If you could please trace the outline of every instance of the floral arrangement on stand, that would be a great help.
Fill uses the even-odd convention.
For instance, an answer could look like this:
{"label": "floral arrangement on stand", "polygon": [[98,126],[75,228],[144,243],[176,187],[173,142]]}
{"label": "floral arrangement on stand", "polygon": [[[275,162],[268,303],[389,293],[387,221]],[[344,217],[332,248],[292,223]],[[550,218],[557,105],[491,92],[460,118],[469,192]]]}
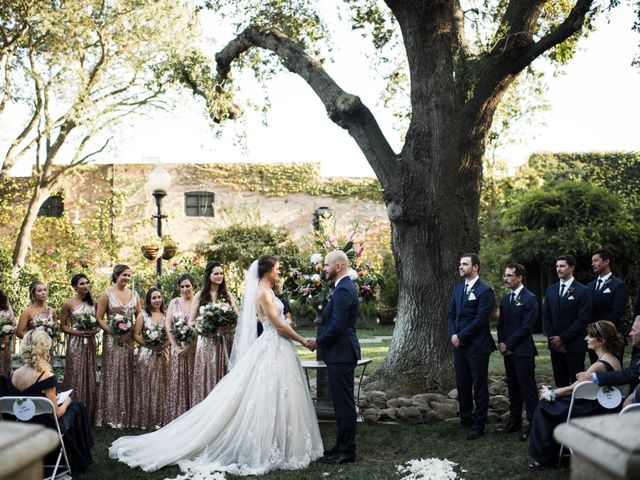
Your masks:
{"label": "floral arrangement on stand", "polygon": [[[327,304],[333,290],[333,284],[326,277],[324,270],[324,254],[317,252],[310,256],[308,265],[302,269],[293,270],[285,284],[285,288],[291,292],[291,298],[301,303],[311,305],[317,313]],[[323,250],[329,251],[339,249],[345,252],[351,264],[348,273],[350,277],[357,287],[361,302],[372,302],[376,300],[376,289],[382,283],[382,279],[364,259],[363,254],[365,247],[365,232],[358,232],[354,230],[350,235],[347,241],[342,247],[338,247],[338,242],[336,236],[330,236],[320,243]]]}

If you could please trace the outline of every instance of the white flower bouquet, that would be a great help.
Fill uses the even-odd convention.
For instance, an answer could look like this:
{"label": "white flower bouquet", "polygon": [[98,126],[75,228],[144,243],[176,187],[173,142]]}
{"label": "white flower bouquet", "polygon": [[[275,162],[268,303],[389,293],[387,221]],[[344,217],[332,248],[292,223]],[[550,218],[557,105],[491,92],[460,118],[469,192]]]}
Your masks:
{"label": "white flower bouquet", "polygon": [[216,334],[221,327],[232,326],[237,325],[237,314],[228,303],[218,301],[204,306],[200,306],[199,315],[196,319],[195,324],[195,330],[198,335],[205,335]]}
{"label": "white flower bouquet", "polygon": [[151,349],[156,349],[162,347],[166,344],[167,340],[167,336],[166,331],[164,325],[156,324],[155,323],[147,326],[143,329],[142,334],[144,340],[147,347]]}
{"label": "white flower bouquet", "polygon": [[186,317],[181,317],[173,323],[171,333],[176,340],[183,343],[189,343],[193,339],[194,333],[193,328],[189,325]]}
{"label": "white flower bouquet", "polygon": [[124,335],[130,332],[135,324],[135,320],[133,312],[127,312],[124,314],[116,314],[110,317],[109,322],[109,326],[113,334],[119,336]]}

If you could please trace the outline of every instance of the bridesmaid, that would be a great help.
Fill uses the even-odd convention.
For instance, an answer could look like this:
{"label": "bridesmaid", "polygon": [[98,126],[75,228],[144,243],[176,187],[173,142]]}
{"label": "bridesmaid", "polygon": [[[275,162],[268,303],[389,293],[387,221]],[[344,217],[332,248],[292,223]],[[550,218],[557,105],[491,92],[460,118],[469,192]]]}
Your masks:
{"label": "bridesmaid", "polygon": [[52,366],[55,358],[54,351],[54,347],[57,340],[56,329],[56,317],[55,310],[51,307],[47,305],[48,295],[48,287],[42,282],[38,280],[33,280],[29,286],[29,293],[31,304],[21,313],[16,330],[16,336],[22,339],[27,331],[38,329],[43,329],[48,333],[52,340],[52,345],[50,353]]}
{"label": "bridesmaid", "polygon": [[[193,374],[191,406],[195,405],[203,400],[228,371],[228,359],[233,341],[232,329],[228,328],[214,335],[199,336],[197,341]],[[227,291],[223,267],[219,262],[213,261],[208,263],[205,269],[203,287],[194,297],[190,310],[189,324],[193,326],[198,315],[200,307],[220,300],[229,304],[236,310],[235,300],[231,293]]]}
{"label": "bridesmaid", "polygon": [[[132,427],[134,384],[134,343],[131,331],[117,335],[110,326],[110,321],[117,315],[136,317],[142,311],[138,295],[127,287],[132,275],[132,271],[128,266],[120,264],[115,266],[112,274],[111,281],[115,286],[102,293],[98,301],[96,317],[100,327],[103,331],[102,358],[100,373],[100,382],[95,420],[95,426],[109,426],[113,428],[127,428]],[[105,313],[108,321],[104,321]]]}
{"label": "bridesmaid", "polygon": [[[136,367],[136,374],[134,404],[136,426],[148,430],[154,430],[162,427],[167,403],[168,361],[169,357],[168,350],[169,345],[167,340],[165,326],[165,311],[162,293],[156,288],[151,288],[147,292],[145,300],[145,309],[138,315],[133,334],[134,339],[141,347],[138,353],[138,359]],[[153,332],[153,329],[161,331],[161,336],[152,345],[147,332]]]}
{"label": "bridesmaid", "polygon": [[[13,333],[0,336],[0,376],[4,376],[8,378],[11,371],[12,356],[13,348]],[[2,289],[0,289],[0,319],[4,324],[7,320],[15,329],[15,316],[10,303],[6,295]]]}
{"label": "bridesmaid", "polygon": [[[96,354],[96,334],[99,327],[96,321],[96,306],[90,292],[90,282],[87,276],[81,272],[72,277],[71,284],[76,292],[75,296],[62,304],[60,316],[61,328],[67,335],[68,341],[62,390],[74,389],[73,397],[84,403],[91,422],[94,420],[96,404]],[[93,326],[85,320],[93,318]]]}
{"label": "bridesmaid", "polygon": [[195,340],[188,343],[182,343],[173,336],[171,332],[176,321],[181,320],[188,321],[194,292],[197,286],[194,278],[186,272],[178,280],[178,285],[180,292],[180,297],[172,299],[168,306],[165,324],[171,348],[169,363],[170,367],[167,408],[164,424],[168,423],[189,409],[191,405],[191,383],[194,366],[195,352]]}

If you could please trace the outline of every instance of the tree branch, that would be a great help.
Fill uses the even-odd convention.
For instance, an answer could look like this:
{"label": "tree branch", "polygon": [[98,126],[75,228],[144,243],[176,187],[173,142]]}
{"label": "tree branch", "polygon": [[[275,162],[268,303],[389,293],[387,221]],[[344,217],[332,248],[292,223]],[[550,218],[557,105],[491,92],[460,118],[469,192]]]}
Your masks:
{"label": "tree branch", "polygon": [[54,173],[45,181],[45,185],[52,188],[59,177],[69,170],[80,165],[88,163],[90,158],[102,152],[108,145],[113,138],[110,136],[100,148],[80,158],[79,157],[83,150],[87,142],[91,139],[95,132],[92,132],[84,137],[77,149],[73,160],[68,164],[63,166]]}
{"label": "tree branch", "polygon": [[222,85],[228,78],[232,62],[253,47],[260,47],[276,54],[287,69],[303,78],[313,90],[323,103],[330,119],[335,123],[348,131],[355,140],[375,172],[385,190],[393,186],[396,175],[396,155],[388,143],[374,117],[358,96],[347,93],[339,87],[317,61],[308,56],[304,50],[279,31],[249,27],[216,54],[217,72],[216,84]]}

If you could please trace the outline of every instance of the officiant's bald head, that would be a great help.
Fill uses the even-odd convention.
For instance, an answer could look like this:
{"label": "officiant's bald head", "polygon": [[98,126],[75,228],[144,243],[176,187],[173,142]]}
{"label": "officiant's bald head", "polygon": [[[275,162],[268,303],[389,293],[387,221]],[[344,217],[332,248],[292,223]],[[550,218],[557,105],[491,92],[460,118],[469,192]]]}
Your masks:
{"label": "officiant's bald head", "polygon": [[342,250],[335,250],[326,255],[324,263],[324,270],[328,279],[334,281],[346,274],[349,267],[349,261],[347,255]]}

